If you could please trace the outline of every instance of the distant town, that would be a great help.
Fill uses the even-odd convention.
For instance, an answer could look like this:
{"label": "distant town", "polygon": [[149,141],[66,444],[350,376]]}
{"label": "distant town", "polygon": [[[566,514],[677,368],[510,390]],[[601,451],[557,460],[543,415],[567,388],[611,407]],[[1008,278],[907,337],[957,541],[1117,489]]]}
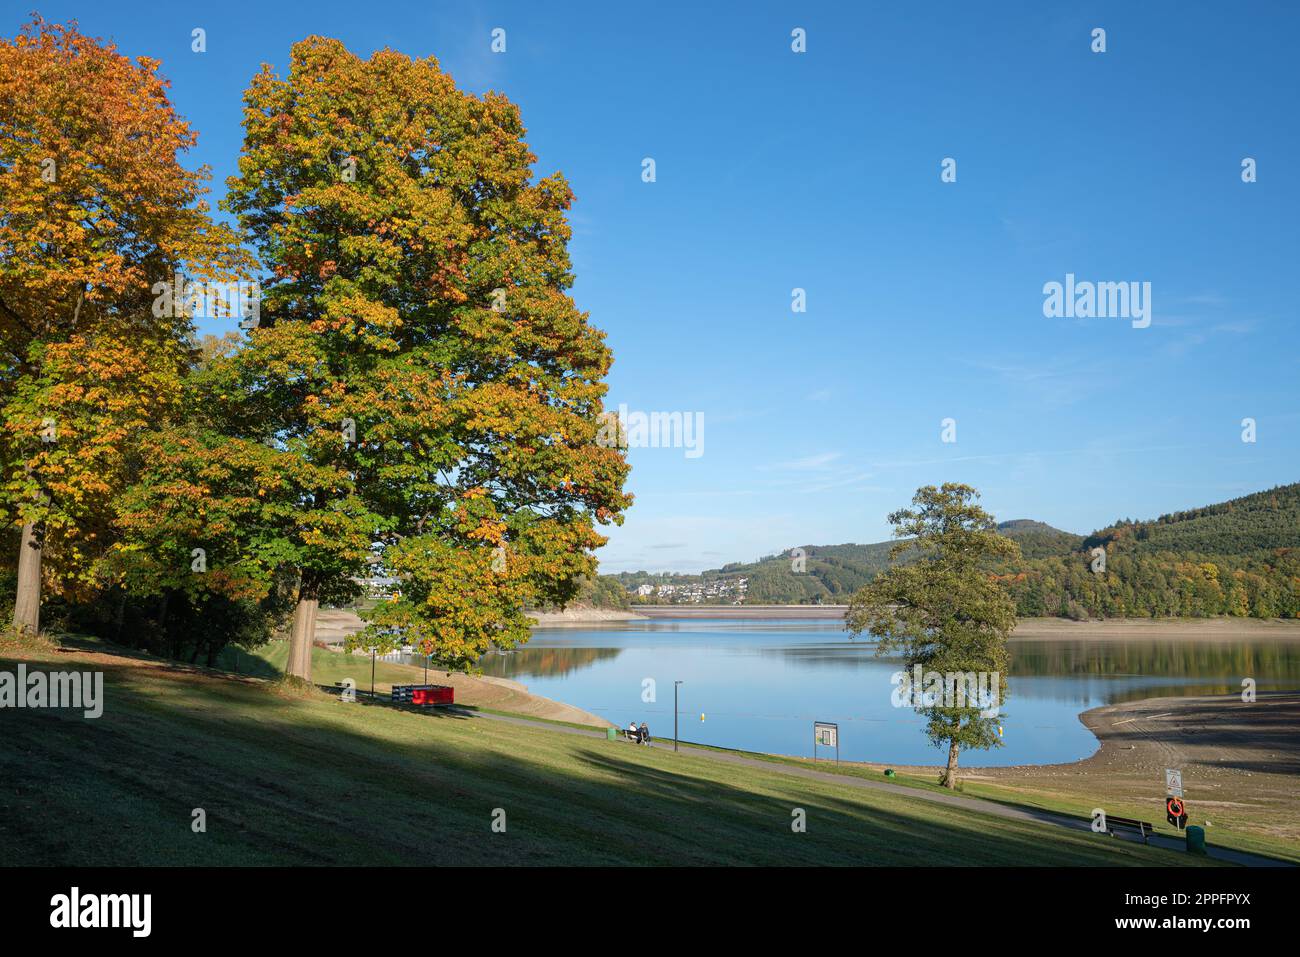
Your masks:
{"label": "distant town", "polygon": [[748,587],[748,578],[723,578],[677,584],[670,583],[656,584],[644,583],[630,590],[632,604],[743,604]]}

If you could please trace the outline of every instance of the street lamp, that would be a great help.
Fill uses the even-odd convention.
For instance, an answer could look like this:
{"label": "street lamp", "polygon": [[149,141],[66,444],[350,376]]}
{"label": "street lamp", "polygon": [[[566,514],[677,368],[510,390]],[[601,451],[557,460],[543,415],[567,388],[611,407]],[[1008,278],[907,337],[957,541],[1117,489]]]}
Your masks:
{"label": "street lamp", "polygon": [[674,681],[674,751],[678,752],[678,688],[683,682],[679,680]]}

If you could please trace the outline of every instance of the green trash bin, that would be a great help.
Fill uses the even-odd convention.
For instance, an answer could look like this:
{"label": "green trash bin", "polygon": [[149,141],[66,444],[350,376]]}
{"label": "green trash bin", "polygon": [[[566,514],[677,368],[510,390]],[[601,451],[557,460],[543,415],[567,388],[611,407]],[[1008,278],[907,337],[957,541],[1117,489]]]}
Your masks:
{"label": "green trash bin", "polygon": [[607,740],[613,741],[617,740],[619,732],[617,728],[611,727],[606,729]]}
{"label": "green trash bin", "polygon": [[1188,853],[1203,855],[1207,854],[1205,839],[1204,829],[1199,826],[1189,825],[1186,829],[1186,849]]}

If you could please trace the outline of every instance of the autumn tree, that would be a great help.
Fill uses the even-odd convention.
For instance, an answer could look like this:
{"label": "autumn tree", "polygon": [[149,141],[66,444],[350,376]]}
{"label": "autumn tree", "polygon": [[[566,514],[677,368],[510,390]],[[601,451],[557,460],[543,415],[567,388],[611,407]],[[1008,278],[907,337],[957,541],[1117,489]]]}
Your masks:
{"label": "autumn tree", "polygon": [[154,402],[166,402],[177,361],[172,345],[186,338],[187,315],[155,316],[153,287],[182,269],[201,280],[230,274],[240,260],[228,229],[211,224],[202,198],[207,170],[185,170],[179,157],[195,143],[196,135],[171,107],[156,59],[123,57],[112,45],[37,17],[12,39],[0,39],[0,405],[7,426],[0,437],[0,463],[6,469],[0,499],[0,519],[23,527],[13,625],[21,630],[38,631],[43,554],[52,546],[59,579],[86,579],[86,517],[103,504],[120,476],[120,457],[134,426],[154,413]]}
{"label": "autumn tree", "polygon": [[[229,435],[196,410],[195,394],[209,384],[201,370],[185,385],[191,413],[179,424],[145,433],[138,446],[143,460],[135,479],[113,502],[119,536],[102,565],[133,596],[159,596],[153,626],[175,655],[186,636],[174,634],[178,615],[189,629],[205,610],[259,638],[277,622],[286,599],[299,585],[296,575],[322,573],[321,565],[332,560],[351,566],[365,557],[365,537],[356,554],[339,555],[357,537],[347,526],[371,527],[369,515],[358,518],[343,511],[349,499],[336,496],[337,476],[332,468],[314,465],[290,443],[280,446]],[[205,634],[202,643],[210,655],[238,635]],[[315,513],[304,505],[316,499],[328,500],[334,508]]]}
{"label": "autumn tree", "polygon": [[[179,412],[181,376],[188,357],[183,344],[143,333],[131,325],[117,326],[105,319],[61,342],[35,342],[28,351],[30,373],[18,379],[5,406],[4,445],[21,454],[22,468],[11,470],[1,489],[6,501],[39,503],[39,542],[53,557],[44,570],[56,589],[71,601],[92,601],[103,584],[99,562],[115,540],[112,497],[133,480],[133,460],[130,450],[142,433]],[[21,624],[34,630],[36,609],[27,608]],[[30,543],[33,528],[24,535]]]}
{"label": "autumn tree", "polygon": [[[1008,658],[1006,643],[1016,623],[1015,603],[991,568],[996,562],[1019,558],[1019,545],[998,533],[995,519],[977,504],[978,491],[960,483],[921,487],[912,499],[913,508],[896,511],[888,516],[898,540],[891,550],[891,566],[853,596],[846,617],[846,626],[854,636],[866,632],[878,640],[877,655],[900,654],[910,688],[906,699],[927,719],[926,733],[935,746],[948,745],[948,758],[943,780],[947,787],[956,788],[959,750],[1001,746],[995,706],[1005,699]],[[998,678],[987,687],[994,700],[971,700],[953,677],[981,673]],[[932,684],[928,678],[918,687],[910,678],[918,665],[922,674],[943,676]]]}
{"label": "autumn tree", "polygon": [[[400,636],[452,667],[468,667],[491,644],[506,646],[527,637],[526,602],[567,600],[594,567],[593,550],[604,542],[595,525],[622,520],[626,464],[620,451],[596,443],[610,355],[601,335],[566,293],[573,280],[567,249],[570,188],[559,174],[536,180],[518,109],[501,95],[460,92],[432,58],[415,60],[387,49],[361,60],[335,40],[313,37],[294,45],[286,78],[264,67],[245,93],[245,147],[227,201],[275,277],[263,289],[263,324],[238,356],[240,400],[263,412],[249,418],[263,438],[294,437],[308,461],[338,470],[336,501],[356,496],[376,517],[372,538],[384,569],[402,579],[400,594],[374,612],[368,641]],[[327,579],[304,573],[304,601]],[[307,677],[296,643],[291,670]]]}

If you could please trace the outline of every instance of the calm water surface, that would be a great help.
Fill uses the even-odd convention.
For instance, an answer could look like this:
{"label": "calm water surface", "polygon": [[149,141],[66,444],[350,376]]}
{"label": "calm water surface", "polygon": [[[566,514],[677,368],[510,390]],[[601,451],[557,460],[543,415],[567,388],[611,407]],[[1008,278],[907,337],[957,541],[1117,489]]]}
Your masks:
{"label": "calm water surface", "polygon": [[[674,680],[681,680],[678,724],[682,740],[772,753],[811,755],[813,720],[838,722],[842,759],[900,763],[936,762],[945,756],[926,742],[918,715],[890,704],[898,661],[876,657],[873,642],[850,640],[839,621],[763,621],[659,619],[570,629],[538,629],[525,647],[506,655],[490,655],[482,661],[484,672],[521,681],[533,692],[580,707],[619,724],[646,721],[655,738],[672,738]],[[1097,740],[1078,720],[1079,713],[1103,704],[1154,696],[1240,692],[1242,677],[1254,677],[1261,691],[1300,688],[1300,649],[1288,642],[1106,641],[1012,641],[1008,696],[1002,707],[1004,733],[1002,749],[964,756],[963,764],[988,765],[1064,762],[1085,758],[1096,750]],[[642,702],[645,679],[654,680],[655,701]],[[834,758],[834,751],[820,748],[819,757]]]}

